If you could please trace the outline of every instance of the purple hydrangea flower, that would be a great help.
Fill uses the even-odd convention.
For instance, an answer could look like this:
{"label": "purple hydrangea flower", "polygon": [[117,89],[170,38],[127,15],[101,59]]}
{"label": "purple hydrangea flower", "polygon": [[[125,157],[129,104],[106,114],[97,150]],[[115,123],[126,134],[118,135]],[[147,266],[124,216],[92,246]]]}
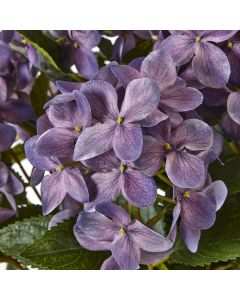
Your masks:
{"label": "purple hydrangea flower", "polygon": [[203,184],[205,180],[205,170],[204,161],[196,155],[201,151],[208,149],[213,144],[213,133],[211,128],[204,122],[196,119],[189,119],[185,121],[172,131],[169,122],[167,121],[162,122],[156,126],[151,128],[151,132],[156,137],[146,136],[144,138],[144,145],[142,153],[139,159],[134,162],[135,165],[144,170],[147,175],[152,176],[159,170],[161,165],[166,157],[166,173],[175,186],[182,187],[195,188]]}
{"label": "purple hydrangea flower", "polygon": [[116,156],[112,150],[108,151],[108,152],[91,159],[82,162],[86,167],[95,172],[89,180],[90,200],[94,200],[84,205],[87,210],[92,209],[96,204],[115,200],[121,192],[128,202],[138,207],[146,207],[151,205],[155,202],[157,195],[157,188],[154,180],[139,170],[136,169],[131,161],[120,161]]}
{"label": "purple hydrangea flower", "polygon": [[170,53],[177,65],[180,66],[187,63],[192,59],[192,66],[198,80],[206,86],[216,88],[220,88],[227,84],[230,74],[230,65],[226,55],[221,49],[211,42],[219,43],[229,39],[237,32],[233,30],[218,30],[206,31],[208,30],[182,31],[171,31],[172,35],[165,39],[161,44],[160,48],[165,49]]}
{"label": "purple hydrangea flower", "polygon": [[160,99],[160,93],[159,88],[156,82],[150,79],[137,79],[130,82],[127,88],[120,112],[118,108],[118,96],[114,88],[107,82],[97,80],[89,82],[81,86],[81,91],[86,95],[91,107],[93,116],[97,121],[102,122],[88,128],[79,136],[74,152],[74,160],[86,160],[106,152],[112,148],[117,156],[122,160],[135,160],[140,156],[143,144],[142,135],[141,122],[149,116],[157,107]]}
{"label": "purple hydrangea flower", "polygon": [[229,115],[232,119],[232,120],[238,124],[240,124],[240,92],[234,92],[230,94],[227,100],[227,110]]}
{"label": "purple hydrangea flower", "polygon": [[173,244],[171,241],[150,229],[137,220],[132,221],[126,211],[114,204],[110,203],[103,203],[96,206],[96,211],[92,212],[81,212],[74,227],[74,234],[80,245],[89,250],[95,251],[102,250],[110,250],[114,259],[120,267],[120,269],[137,269],[140,261],[141,250],[149,252],[163,252],[169,250]]}
{"label": "purple hydrangea flower", "polygon": [[[180,231],[184,241],[188,249],[192,252],[196,252],[197,250],[201,232],[201,230],[205,230],[209,228],[214,224],[216,217],[216,212],[223,204],[226,198],[227,194],[227,189],[224,183],[220,180],[213,182],[203,189],[197,190],[190,190],[182,189],[175,187],[174,190],[174,197],[177,201],[176,209],[181,217],[180,227]],[[178,218],[177,213],[174,218]]]}

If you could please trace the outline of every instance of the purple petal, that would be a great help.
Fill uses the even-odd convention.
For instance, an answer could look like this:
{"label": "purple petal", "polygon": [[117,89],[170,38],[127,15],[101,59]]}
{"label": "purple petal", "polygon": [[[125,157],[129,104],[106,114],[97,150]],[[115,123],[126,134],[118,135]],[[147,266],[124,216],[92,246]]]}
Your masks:
{"label": "purple petal", "polygon": [[147,265],[164,260],[166,257],[170,256],[170,255],[173,251],[172,247],[171,249],[168,250],[163,252],[159,252],[153,253],[155,252],[149,252],[142,250],[141,251],[140,264],[144,264]]}
{"label": "purple petal", "polygon": [[181,234],[186,245],[189,250],[194,253],[197,252],[198,246],[198,245],[200,238],[201,233],[199,229],[195,229],[188,226],[183,222],[181,222],[180,227]]}
{"label": "purple petal", "polygon": [[0,104],[4,103],[7,99],[7,85],[5,81],[1,76],[0,79]]}
{"label": "purple petal", "polygon": [[112,203],[101,203],[96,206],[96,211],[97,211],[102,214],[109,218],[110,218],[115,222],[121,226],[127,226],[130,224],[131,220],[131,219],[127,212],[122,208]]}
{"label": "purple petal", "polygon": [[5,164],[0,161],[0,188],[6,183],[8,178],[9,172]]}
{"label": "purple petal", "polygon": [[179,187],[195,188],[203,184],[205,177],[205,169],[204,162],[199,158],[189,153],[183,151],[178,153],[176,152],[172,152],[167,155],[166,164],[166,171],[169,178],[173,183],[175,185]]}
{"label": "purple petal", "polygon": [[223,116],[222,120],[221,125],[223,129],[230,137],[236,141],[239,141],[240,139],[240,125],[232,120],[228,114],[226,112]]}
{"label": "purple petal", "polygon": [[98,31],[96,30],[72,30],[70,33],[70,38],[75,41],[77,41],[79,45],[82,45],[90,49],[91,49],[98,45],[100,42],[101,37]]}
{"label": "purple petal", "polygon": [[82,84],[83,83],[77,82],[70,82],[58,80],[58,81],[55,82],[56,85],[60,92],[64,94],[65,93],[71,93],[75,90],[80,90],[80,88]]}
{"label": "purple petal", "polygon": [[55,226],[56,226],[60,223],[73,217],[76,217],[78,215],[78,211],[70,209],[64,209],[53,216],[48,225],[49,230],[50,229]]}
{"label": "purple petal", "polygon": [[21,194],[24,190],[24,188],[22,184],[17,178],[17,177],[10,172],[9,171],[9,175],[7,181],[2,189],[6,192],[14,195]]}
{"label": "purple petal", "polygon": [[0,152],[3,152],[9,149],[14,141],[15,141],[16,135],[16,130],[12,126],[5,124],[0,124]]}
{"label": "purple petal", "polygon": [[144,59],[144,57],[140,57],[133,59],[129,64],[129,66],[135,69],[140,72],[142,63]]}
{"label": "purple petal", "polygon": [[64,128],[52,128],[47,131],[38,139],[36,149],[37,149],[37,153],[42,156],[48,156],[65,157],[72,156],[74,151],[75,145],[77,141],[78,135],[75,131],[70,129]]}
{"label": "purple petal", "polygon": [[77,167],[74,167],[70,168],[66,168],[62,171],[64,174],[65,179],[64,180],[65,184],[65,188],[68,194],[73,198],[78,201],[82,203],[88,202],[89,198],[88,190],[86,184],[80,171]]}
{"label": "purple petal", "polygon": [[219,210],[222,206],[227,196],[227,188],[223,181],[220,180],[216,181],[215,181],[212,183],[201,192],[209,198],[209,199],[213,199],[216,204],[216,210]]}
{"label": "purple petal", "polygon": [[234,121],[239,124],[240,124],[240,93],[238,92],[234,92],[236,93],[231,93],[228,98],[227,103],[227,107],[228,113],[233,120]]}
{"label": "purple petal", "polygon": [[152,52],[145,58],[142,64],[141,69],[141,73],[143,77],[146,77],[155,80],[159,83],[160,89],[162,91],[173,85],[177,78],[176,66],[172,58],[169,53],[169,52],[160,49]]}
{"label": "purple petal", "polygon": [[37,119],[37,134],[40,135],[47,131],[49,129],[53,128],[53,126],[48,117],[47,114],[45,114],[41,116]]}
{"label": "purple petal", "polygon": [[156,232],[152,230],[138,221],[137,220],[128,226],[128,232],[129,232],[136,243],[140,248],[146,251],[153,252],[165,251],[170,249],[173,245],[173,243],[172,242]]}
{"label": "purple petal", "polygon": [[33,170],[31,176],[30,182],[30,186],[37,186],[42,180],[44,176],[44,173],[46,173],[42,170],[36,169],[38,168],[33,168]]}
{"label": "purple petal", "polygon": [[15,124],[19,124],[24,122],[31,118],[32,116],[32,111],[30,105],[21,100],[11,100],[4,102],[4,103],[1,107],[1,111],[0,113],[2,118],[8,122]]}
{"label": "purple petal", "polygon": [[120,270],[120,268],[116,261],[113,257],[114,256],[110,256],[110,257],[106,259],[103,263],[101,267],[101,270]]}
{"label": "purple petal", "polygon": [[181,125],[179,125],[173,133],[173,142],[175,146],[180,147],[184,147],[190,150],[195,151],[200,150],[204,150],[212,146],[213,140],[213,132],[210,126],[209,126],[204,122],[200,120],[194,119],[189,119],[184,121]]}
{"label": "purple petal", "polygon": [[192,63],[193,68],[197,78],[200,82],[209,87],[218,88],[225,86],[228,81],[230,74],[230,65],[228,61],[227,57],[221,49],[212,44],[208,43],[199,43],[194,57]]}
{"label": "purple petal", "polygon": [[0,224],[4,222],[15,215],[16,215],[16,211],[9,209],[5,208],[1,208],[0,206]]}
{"label": "purple petal", "polygon": [[70,102],[74,100],[74,97],[72,92],[67,93],[61,94],[56,96],[50,100],[44,105],[44,109],[48,108],[51,105],[60,104],[64,104]]}
{"label": "purple petal", "polygon": [[81,92],[86,96],[89,103],[91,107],[93,117],[98,121],[101,122],[107,121],[111,119],[116,121],[118,117],[119,113],[118,106],[118,97],[116,92],[113,86],[109,83],[104,81],[98,80],[94,80],[86,83],[81,86]]}
{"label": "purple petal", "polygon": [[103,124],[99,124],[99,123],[92,127],[86,128],[80,135],[77,141],[74,152],[74,157],[73,155],[74,160],[84,160],[89,159],[104,153],[108,151],[112,148],[113,142],[113,137],[116,125],[115,126],[115,122],[110,121]]}
{"label": "purple petal", "polygon": [[192,65],[189,65],[180,75],[182,79],[186,81],[187,85],[194,88],[201,89],[205,87],[205,85],[204,85],[197,80],[196,75],[192,67]]}
{"label": "purple petal", "polygon": [[83,128],[87,127],[91,125],[91,108],[86,98],[83,94],[78,91],[74,91],[73,93],[75,100],[77,104],[78,109],[80,113],[81,117],[79,115],[78,125],[79,123],[80,122],[83,126]]}
{"label": "purple petal", "polygon": [[145,118],[154,111],[157,107],[160,100],[160,91],[157,83],[153,80],[145,78],[140,79],[136,79],[130,82],[127,87],[125,96],[120,113],[120,117],[122,117],[128,122],[133,122],[141,120]]}
{"label": "purple petal", "polygon": [[140,155],[142,150],[143,143],[142,134],[142,130],[140,126],[140,125],[130,123],[126,124],[122,123],[124,124],[117,124],[114,135],[113,140],[113,148],[115,153],[119,159],[124,160],[129,160],[133,161],[137,159]]}
{"label": "purple petal", "polygon": [[216,205],[214,199],[210,198],[209,198],[202,193],[198,192],[190,192],[190,197],[188,198],[184,198],[181,203],[181,217],[184,222],[185,226],[191,226],[189,227],[201,230],[202,229],[207,229],[211,227],[214,223],[216,218]]}
{"label": "purple petal", "polygon": [[101,68],[94,76],[91,80],[101,80],[109,83],[114,86],[118,85],[117,84],[117,80],[112,71],[111,67],[118,64],[115,62],[110,62],[109,64]]}
{"label": "purple petal", "polygon": [[194,47],[195,43],[194,39],[186,35],[172,35],[167,38],[161,43],[160,49],[165,49],[169,52],[172,57],[174,61],[178,66],[187,63],[193,57],[194,53]]}
{"label": "purple petal", "polygon": [[39,137],[37,136],[35,136],[31,138],[25,143],[25,150],[26,156],[27,158],[34,167],[41,170],[54,170],[56,166],[60,164],[60,163],[56,158],[44,157],[38,154],[36,150],[36,145]]}
{"label": "purple petal", "polygon": [[140,207],[146,207],[150,206],[155,202],[157,195],[157,188],[154,180],[150,177],[139,171],[130,169],[124,172],[123,173],[120,182],[121,189],[124,197],[127,201],[135,206]]}
{"label": "purple petal", "polygon": [[202,104],[203,99],[203,95],[196,89],[189,87],[180,87],[178,88],[174,88],[164,92],[161,96],[160,105],[160,107],[166,107],[174,111],[181,112],[193,110]]}
{"label": "purple petal", "polygon": [[66,194],[66,192],[64,182],[64,177],[61,171],[56,171],[56,172],[50,175],[45,176],[42,181],[41,188],[42,208],[43,215],[47,215],[48,214],[56,208],[63,200]]}
{"label": "purple petal", "polygon": [[114,258],[121,269],[126,270],[133,270],[137,269],[139,264],[140,258],[140,250],[131,236],[125,233],[121,234],[121,233],[117,235],[116,236],[112,244],[110,249]]}
{"label": "purple petal", "polygon": [[127,86],[132,80],[136,79],[141,78],[141,73],[139,72],[135,69],[129,66],[125,65],[115,65],[111,67],[111,69],[113,73],[118,80],[124,87],[125,88],[127,88]]}
{"label": "purple petal", "polygon": [[143,172],[149,176],[154,176],[160,168],[165,156],[165,152],[159,141],[154,138],[150,136],[144,136],[143,141],[143,147],[142,152],[139,158],[135,161],[134,160],[134,165],[136,166]]}
{"label": "purple petal", "polygon": [[201,91],[204,97],[204,104],[215,107],[215,106],[219,106],[226,105],[227,99],[229,95],[229,93],[223,88],[221,89],[205,88],[201,90]]}
{"label": "purple petal", "polygon": [[222,42],[229,39],[230,38],[238,31],[236,30],[205,30],[207,31],[203,31],[202,38],[203,41],[209,41],[217,43]]}
{"label": "purple petal", "polygon": [[80,75],[87,79],[90,79],[95,75],[99,68],[98,65],[97,60],[94,53],[90,50],[83,46],[78,47],[80,48],[75,49],[74,54],[74,61],[77,69]]}
{"label": "purple petal", "polygon": [[1,41],[0,42],[0,70],[3,71],[4,71],[7,66],[8,65],[11,53],[10,47],[5,43]]}
{"label": "purple petal", "polygon": [[143,127],[150,127],[154,126],[163,121],[167,119],[168,117],[169,116],[165,114],[158,109],[155,109],[149,116],[144,119],[137,122],[137,124],[138,124]]}

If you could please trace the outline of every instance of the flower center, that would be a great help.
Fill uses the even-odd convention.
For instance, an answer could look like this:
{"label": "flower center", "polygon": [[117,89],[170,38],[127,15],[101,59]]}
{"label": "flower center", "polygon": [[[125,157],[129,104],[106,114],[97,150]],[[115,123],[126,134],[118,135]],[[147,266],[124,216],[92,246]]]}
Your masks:
{"label": "flower center", "polygon": [[55,170],[58,171],[62,171],[63,169],[61,165],[59,165],[55,167]]}
{"label": "flower center", "polygon": [[119,169],[122,173],[123,172],[126,170],[126,166],[124,165],[120,165]]}
{"label": "flower center", "polygon": [[186,190],[183,194],[184,197],[189,198],[190,197],[190,193],[187,191]]}
{"label": "flower center", "polygon": [[79,46],[77,42],[74,42],[73,46],[75,47],[73,48],[77,48],[75,49],[79,48]]}
{"label": "flower center", "polygon": [[172,149],[171,145],[168,143],[167,142],[164,146],[166,151],[167,150],[168,151]]}
{"label": "flower center", "polygon": [[196,36],[195,40],[196,42],[200,42],[201,40],[201,36]]}
{"label": "flower center", "polygon": [[152,35],[152,39],[155,41],[158,41],[158,35]]}
{"label": "flower center", "polygon": [[75,127],[75,131],[79,133],[80,131],[81,133],[82,127],[79,125],[78,125]]}
{"label": "flower center", "polygon": [[126,233],[126,229],[123,227],[121,227],[119,231],[119,234],[125,234]]}
{"label": "flower center", "polygon": [[228,48],[232,48],[233,47],[233,43],[230,41],[228,41],[227,46]]}
{"label": "flower center", "polygon": [[28,44],[27,43],[26,39],[22,38],[24,39],[21,39],[21,43],[24,45]]}
{"label": "flower center", "polygon": [[123,122],[123,118],[119,117],[118,116],[117,123],[120,124]]}

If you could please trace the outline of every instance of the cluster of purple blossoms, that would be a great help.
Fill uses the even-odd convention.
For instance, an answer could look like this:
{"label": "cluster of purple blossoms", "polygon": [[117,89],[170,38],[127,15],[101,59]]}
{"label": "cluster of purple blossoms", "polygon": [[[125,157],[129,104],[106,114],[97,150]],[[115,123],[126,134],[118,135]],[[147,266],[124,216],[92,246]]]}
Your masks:
{"label": "cluster of purple blossoms", "polygon": [[[67,40],[66,47],[72,47],[71,55],[80,74],[89,81],[83,83],[60,81],[55,82],[59,92],[45,104],[46,113],[37,120],[37,135],[29,139],[25,144],[26,156],[34,167],[31,180],[33,185],[41,184],[43,215],[49,214],[60,206],[61,210],[52,219],[50,227],[72,216],[78,216],[74,231],[74,235],[82,247],[94,251],[104,250],[111,251],[112,255],[102,264],[102,269],[137,269],[139,264],[149,264],[162,259],[172,253],[178,227],[187,248],[192,252],[197,252],[201,231],[212,227],[216,218],[216,212],[223,204],[227,195],[227,189],[224,183],[219,180],[213,182],[208,171],[209,164],[218,159],[223,148],[223,137],[203,120],[222,115],[222,129],[234,139],[240,142],[240,77],[237,71],[240,60],[238,31],[194,31],[147,32],[118,32],[104,33],[111,36],[119,35],[112,55],[121,59],[125,52],[134,47],[136,35],[145,39],[154,38],[154,51],[145,57],[136,58],[127,65],[119,64],[114,61],[99,69],[96,59],[91,50],[100,43],[100,34],[94,31],[48,32],[56,39]],[[125,209],[127,205],[137,210],[153,206],[158,200],[158,194],[155,175],[164,178],[172,187],[172,223],[169,227],[168,234],[164,236],[142,222],[141,217],[132,218]],[[120,204],[117,200],[122,194],[126,205]],[[84,64],[78,65],[81,60]]]}

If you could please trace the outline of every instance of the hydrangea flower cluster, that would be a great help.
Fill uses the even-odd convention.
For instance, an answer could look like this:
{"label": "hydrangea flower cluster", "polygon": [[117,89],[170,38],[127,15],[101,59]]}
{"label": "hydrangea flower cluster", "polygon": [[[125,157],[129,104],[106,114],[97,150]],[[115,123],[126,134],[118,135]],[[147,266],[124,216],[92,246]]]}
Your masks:
{"label": "hydrangea flower cluster", "polygon": [[[102,264],[102,269],[137,269],[139,264],[150,264],[167,256],[172,252],[178,228],[186,245],[191,252],[197,252],[201,231],[211,227],[215,222],[217,210],[221,208],[227,196],[227,188],[222,180],[212,181],[208,168],[209,164],[218,159],[223,149],[223,136],[203,120],[218,116],[224,112],[222,119],[222,129],[238,142],[240,139],[240,94],[235,87],[240,86],[238,68],[240,59],[238,31],[200,31],[141,32],[117,32],[118,37],[113,50],[113,57],[119,60],[130,49],[135,47],[135,35],[148,39],[150,35],[156,42],[153,50],[145,57],[136,58],[127,65],[113,61],[99,69],[95,57],[91,51],[100,41],[99,31],[61,33],[66,47],[73,47],[72,57],[80,74],[89,81],[81,82],[55,81],[59,92],[44,105],[46,113],[37,119],[37,134],[29,139],[25,144],[26,156],[34,167],[31,180],[33,185],[40,183],[44,216],[50,213],[60,206],[61,210],[53,218],[50,227],[67,218],[78,215],[74,231],[75,236],[81,246],[92,251],[107,250],[113,254]],[[143,209],[155,205],[159,198],[156,182],[158,177],[171,186],[171,218],[172,222],[166,235],[161,234],[153,229],[152,224],[144,224],[139,213]],[[58,40],[60,32],[48,32]],[[124,197],[124,203],[119,202],[119,196]],[[83,66],[78,65],[83,60]]]}

